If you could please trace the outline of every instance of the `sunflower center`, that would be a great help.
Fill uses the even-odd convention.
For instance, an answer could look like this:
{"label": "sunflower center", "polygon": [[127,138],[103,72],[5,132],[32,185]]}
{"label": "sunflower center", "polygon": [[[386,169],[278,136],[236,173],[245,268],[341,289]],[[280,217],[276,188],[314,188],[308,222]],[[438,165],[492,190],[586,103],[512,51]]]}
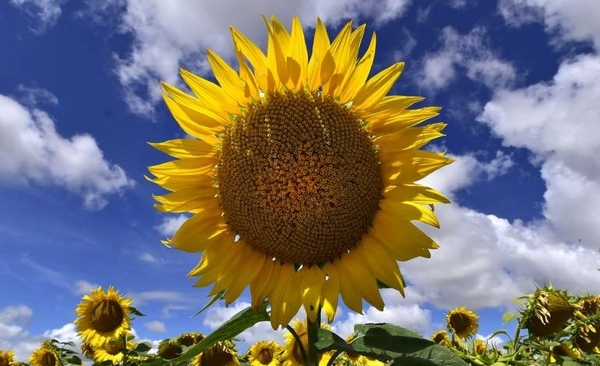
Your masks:
{"label": "sunflower center", "polygon": [[56,359],[53,353],[51,352],[45,352],[41,358],[41,365],[44,366],[55,366],[56,364]]}
{"label": "sunflower center", "polygon": [[201,353],[200,359],[200,365],[223,366],[229,365],[234,362],[235,356],[231,353],[226,351],[223,347],[219,346],[214,346]]}
{"label": "sunflower center", "polygon": [[112,331],[120,326],[124,318],[124,313],[122,308],[118,301],[105,299],[100,301],[93,306],[90,323],[93,329],[102,332],[108,332]]}
{"label": "sunflower center", "polygon": [[303,92],[271,94],[251,107],[224,133],[217,177],[222,207],[227,222],[231,229],[253,247],[280,261],[307,265],[324,263],[353,248],[367,231],[377,211],[383,188],[379,164],[371,138],[361,125],[361,121],[345,107],[328,97]]}
{"label": "sunflower center", "polygon": [[107,343],[104,348],[107,353],[114,356],[115,355],[119,354],[124,348],[123,342],[119,341],[112,341],[108,343]]}
{"label": "sunflower center", "polygon": [[267,348],[264,348],[260,350],[257,358],[260,363],[264,365],[268,365],[272,362],[273,358],[273,353],[271,349]]}

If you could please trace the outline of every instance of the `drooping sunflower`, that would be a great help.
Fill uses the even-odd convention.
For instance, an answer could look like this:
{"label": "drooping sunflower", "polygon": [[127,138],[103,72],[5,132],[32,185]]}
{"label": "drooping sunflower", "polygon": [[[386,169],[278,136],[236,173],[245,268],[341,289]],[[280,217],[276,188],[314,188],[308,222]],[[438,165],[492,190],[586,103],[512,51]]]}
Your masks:
{"label": "drooping sunflower", "polygon": [[127,350],[127,349],[131,350],[135,348],[135,343],[132,341],[124,341],[122,337],[117,339],[112,339],[105,343],[101,346],[94,348],[94,361],[100,363],[106,361],[110,361],[114,364],[120,363],[124,359],[124,355],[123,351]]}
{"label": "drooping sunflower", "polygon": [[450,310],[446,317],[446,323],[449,331],[457,337],[464,340],[476,334],[479,328],[479,324],[478,323],[479,319],[478,315],[464,307],[457,308]]}
{"label": "drooping sunflower", "polygon": [[482,355],[486,353],[487,351],[487,341],[478,338],[473,341],[473,349],[475,354],[478,355]]}
{"label": "drooping sunflower", "polygon": [[274,17],[265,21],[268,34],[266,55],[255,43],[232,27],[231,32],[239,66],[237,71],[209,49],[207,56],[218,85],[182,69],[180,74],[194,95],[190,95],[163,82],[163,96],[174,118],[185,132],[195,138],[177,139],[151,145],[177,159],[148,168],[154,182],[171,193],[156,197],[158,210],[173,213],[187,212],[193,214],[165,244],[183,251],[203,253],[198,265],[188,275],[199,278],[195,286],[213,285],[210,295],[224,291],[224,299],[229,305],[249,286],[254,309],[269,299],[272,326],[287,325],[302,305],[312,322],[321,307],[332,322],[340,296],[349,309],[361,313],[364,299],[381,311],[384,307],[377,280],[403,293],[403,281],[397,262],[430,255],[438,245],[411,223],[419,221],[438,227],[432,204],[449,202],[441,193],[415,182],[452,161],[443,154],[419,149],[432,140],[442,136],[443,122],[414,127],[439,114],[439,107],[408,108],[424,98],[415,96],[387,95],[402,72],[405,63],[398,62],[369,78],[375,55],[376,37],[374,33],[364,54],[359,59],[359,51],[366,25],[353,29],[352,22],[347,23],[331,42],[324,24],[317,20],[311,56],[308,55],[303,28],[298,18],[294,16],[290,32]]}
{"label": "drooping sunflower", "polygon": [[550,337],[563,328],[567,322],[575,314],[575,307],[569,301],[569,297],[566,292],[555,289],[549,285],[536,290],[534,294],[529,296],[529,300],[524,311],[524,317],[526,320],[526,326],[530,334],[540,337]]}
{"label": "drooping sunflower", "polygon": [[29,362],[31,366],[62,366],[62,362],[60,357],[55,348],[49,341],[44,341],[39,348],[32,353],[30,357]]}
{"label": "drooping sunflower", "polygon": [[431,335],[431,340],[438,344],[448,347],[450,346],[450,338],[446,330],[438,330]]}
{"label": "drooping sunflower", "polygon": [[16,365],[16,363],[14,359],[15,355],[15,352],[10,350],[5,351],[1,349],[0,350],[0,366],[12,366]]}
{"label": "drooping sunflower", "polygon": [[95,290],[91,290],[89,294],[84,296],[75,311],[79,317],[74,321],[81,339],[93,347],[100,347],[113,339],[119,338],[130,330],[131,324],[131,320],[129,309],[133,300],[122,296],[111,285],[106,293],[101,287]]}
{"label": "drooping sunflower", "polygon": [[232,341],[224,341],[222,342],[218,342],[204,351],[193,359],[192,366],[239,366],[240,363],[237,357],[237,352]]}
{"label": "drooping sunflower", "polygon": [[276,342],[272,341],[259,341],[251,346],[248,351],[248,360],[251,366],[276,366],[280,365],[283,349]]}

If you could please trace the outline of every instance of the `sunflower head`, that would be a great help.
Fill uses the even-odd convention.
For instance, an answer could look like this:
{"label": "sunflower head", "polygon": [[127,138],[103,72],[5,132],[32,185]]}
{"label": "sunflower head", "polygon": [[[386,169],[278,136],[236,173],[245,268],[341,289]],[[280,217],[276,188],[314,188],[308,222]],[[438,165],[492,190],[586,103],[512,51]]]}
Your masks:
{"label": "sunflower head", "polygon": [[238,366],[240,365],[234,345],[231,341],[225,341],[221,342],[218,342],[195,357],[193,363],[192,361],[193,366]]}
{"label": "sunflower head", "polygon": [[569,357],[571,358],[580,359],[582,356],[581,352],[576,348],[574,348],[572,344],[566,343],[562,343],[558,345],[557,345],[552,348],[552,358],[561,357]]}
{"label": "sunflower head", "polygon": [[446,330],[438,330],[431,335],[431,340],[438,344],[444,345],[445,347],[449,346],[450,338]]}
{"label": "sunflower head", "polygon": [[62,366],[62,362],[58,353],[55,347],[48,341],[43,341],[40,348],[39,348],[32,353],[30,357],[29,362],[31,366]]}
{"label": "sunflower head", "polygon": [[193,345],[198,343],[204,339],[204,335],[198,332],[192,332],[190,333],[184,333],[175,339],[175,343],[179,345],[189,347]]}
{"label": "sunflower head", "polygon": [[596,321],[593,323],[583,324],[579,324],[576,332],[574,338],[574,343],[580,351],[588,352],[593,351],[596,347],[600,347],[600,321]]}
{"label": "sunflower head", "polygon": [[88,343],[94,347],[100,347],[107,343],[113,339],[119,338],[130,330],[131,324],[131,319],[129,310],[132,300],[122,296],[111,286],[106,293],[101,287],[95,290],[91,290],[89,294],[84,296],[75,311],[79,317],[75,320],[75,324],[78,330],[79,335],[83,341]]}
{"label": "sunflower head", "polygon": [[180,356],[182,352],[182,348],[175,341],[169,340],[164,340],[159,343],[158,350],[158,355],[164,359],[172,359]]}
{"label": "sunflower head", "polygon": [[251,366],[261,366],[265,365],[272,366],[278,366],[280,363],[283,350],[276,342],[272,341],[259,341],[250,347],[248,351],[248,360]]}
{"label": "sunflower head", "polygon": [[477,338],[476,340],[475,338],[473,345],[474,353],[477,355],[482,355],[486,353],[487,349],[487,342],[484,340]]}
{"label": "sunflower head", "polygon": [[556,290],[548,286],[543,288],[537,289],[531,298],[525,310],[526,318],[526,326],[530,334],[540,337],[550,337],[563,328],[566,323],[574,314],[574,307],[569,301],[568,295],[562,291]]}
{"label": "sunflower head", "polygon": [[476,314],[465,307],[461,307],[450,310],[446,317],[446,323],[449,331],[457,337],[461,339],[466,339],[476,334],[479,328],[479,323],[478,325],[479,318]]}
{"label": "sunflower head", "polygon": [[100,346],[94,348],[94,361],[98,362],[111,361],[114,363],[118,363],[122,361],[124,357],[123,351],[128,349],[130,350],[135,348],[135,343],[131,341],[124,341],[123,338],[118,338],[112,339]]}
{"label": "sunflower head", "polygon": [[15,352],[11,350],[7,350],[7,351],[0,349],[0,366],[14,366],[15,362],[14,358],[15,356]]}
{"label": "sunflower head", "polygon": [[577,307],[580,313],[585,317],[589,317],[597,315],[600,313],[600,296],[594,295],[587,295],[589,296],[584,296],[580,298],[577,304]]}
{"label": "sunflower head", "polygon": [[438,107],[408,108],[424,98],[409,96],[387,95],[405,66],[400,61],[369,78],[375,55],[376,38],[374,33],[364,54],[358,57],[365,26],[354,29],[350,21],[331,42],[323,23],[318,19],[311,54],[307,51],[302,23],[294,16],[290,32],[278,19],[265,20],[268,36],[266,53],[237,30],[230,29],[240,70],[235,70],[211,50],[207,57],[218,85],[184,70],[182,77],[195,95],[189,95],[170,85],[163,83],[163,94],[168,107],[183,130],[196,139],[178,139],[151,145],[177,159],[150,167],[151,180],[170,192],[157,198],[157,209],[166,212],[190,212],[193,216],[165,243],[180,250],[203,253],[199,265],[188,274],[199,278],[195,286],[214,285],[211,295],[223,291],[226,303],[231,303],[249,286],[255,309],[268,299],[271,306],[271,325],[275,327],[288,324],[303,305],[310,320],[315,322],[320,308],[333,320],[339,295],[350,309],[362,313],[362,299],[381,310],[384,304],[379,292],[378,281],[402,292],[404,284],[397,262],[428,256],[438,245],[413,225],[412,221],[421,221],[434,226],[439,225],[432,209],[433,204],[449,202],[441,193],[415,182],[452,161],[443,154],[420,150],[428,142],[443,135],[444,122],[415,126],[439,113]]}

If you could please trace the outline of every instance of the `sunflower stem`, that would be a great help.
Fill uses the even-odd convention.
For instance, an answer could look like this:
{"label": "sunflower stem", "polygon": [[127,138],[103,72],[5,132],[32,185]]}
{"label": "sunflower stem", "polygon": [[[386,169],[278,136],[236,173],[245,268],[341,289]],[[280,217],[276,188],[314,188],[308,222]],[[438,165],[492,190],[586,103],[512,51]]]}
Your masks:
{"label": "sunflower stem", "polygon": [[306,366],[318,366],[319,362],[319,354],[317,349],[315,346],[318,340],[318,330],[320,329],[321,319],[320,309],[317,313],[316,318],[313,323],[307,315],[308,350]]}

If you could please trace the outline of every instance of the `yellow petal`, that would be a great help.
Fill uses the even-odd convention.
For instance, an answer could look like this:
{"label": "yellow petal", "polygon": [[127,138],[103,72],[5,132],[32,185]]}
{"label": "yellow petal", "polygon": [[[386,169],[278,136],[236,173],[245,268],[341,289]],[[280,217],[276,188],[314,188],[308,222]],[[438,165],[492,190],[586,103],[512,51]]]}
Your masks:
{"label": "yellow petal", "polygon": [[325,26],[319,17],[318,17],[314,35],[311,55],[307,70],[308,76],[309,87],[311,91],[317,90],[321,85],[321,77],[320,73],[321,69],[321,65],[330,47],[330,41]]}
{"label": "yellow petal", "polygon": [[163,94],[165,102],[172,115],[182,129],[188,134],[204,141],[209,144],[215,146],[219,144],[220,140],[216,135],[215,131],[204,126],[203,123],[207,123],[207,121],[194,121],[184,112],[178,104],[165,94]]}
{"label": "yellow petal", "polygon": [[329,88],[329,92],[336,98],[341,95],[343,84],[354,74],[361,42],[366,26],[363,24],[352,32],[346,45],[346,49],[342,49],[342,47],[335,52],[331,51],[336,62],[335,78],[332,78]]}
{"label": "yellow petal", "polygon": [[353,110],[358,111],[367,109],[375,105],[387,94],[402,72],[405,64],[402,61],[391,66],[380,72],[370,79],[357,93],[352,102]]}
{"label": "yellow petal", "polygon": [[441,193],[429,187],[417,184],[405,184],[390,188],[384,193],[385,199],[388,199],[392,202],[402,202],[409,201],[418,204],[426,204],[449,203],[451,202]]}
{"label": "yellow petal", "polygon": [[[285,304],[285,296],[287,287],[293,286],[292,281],[294,277],[295,271],[293,264],[286,263],[280,265],[281,268],[275,285],[269,296],[269,300],[271,307],[271,313],[270,317],[272,328],[275,329],[282,323]],[[299,293],[298,290],[296,287],[296,292]]]}
{"label": "yellow petal", "polygon": [[188,139],[175,139],[157,143],[148,143],[153,147],[173,157],[183,159],[188,158],[211,157],[215,156],[216,152],[215,147],[201,140]]}
{"label": "yellow petal", "polygon": [[279,262],[274,262],[268,258],[264,261],[263,267],[255,279],[251,282],[250,287],[252,295],[252,303],[253,309],[258,309],[262,304],[266,297],[270,295],[275,285],[278,280],[281,269]]}
{"label": "yellow petal", "polygon": [[378,119],[374,118],[369,121],[366,127],[376,135],[389,134],[411,127],[424,121],[439,115],[440,109],[439,107],[426,107],[412,110],[405,110],[395,114],[382,117]]}
{"label": "yellow petal", "polygon": [[228,65],[220,56],[209,49],[207,52],[207,56],[215,77],[223,90],[236,100],[239,105],[246,105],[249,100],[248,100],[244,94],[244,83],[240,78],[237,72]]}
{"label": "yellow petal", "polygon": [[366,233],[355,249],[357,255],[364,261],[365,265],[374,276],[388,286],[397,290],[404,296],[404,283],[396,261],[392,256],[378,240]]}
{"label": "yellow petal", "polygon": [[[266,260],[266,256],[262,253],[255,250],[252,250],[250,254],[243,259],[245,259],[239,267],[239,271],[231,271],[234,277],[234,278],[227,287],[227,291],[224,296],[225,301],[227,305],[235,301],[249,284],[257,276]],[[241,273],[244,278],[244,281],[237,281],[234,279],[240,277]]]}
{"label": "yellow petal", "polygon": [[341,89],[340,104],[344,104],[354,98],[356,94],[365,83],[367,80],[375,57],[376,39],[376,35],[374,32],[366,52],[351,73],[348,74],[343,86]]}
{"label": "yellow petal", "polygon": [[224,117],[213,111],[214,107],[218,108],[219,104],[213,106],[209,109],[202,106],[197,99],[168,84],[163,82],[161,85],[165,94],[166,93],[191,120],[198,124],[215,131],[223,129],[223,126],[229,123],[229,119]]}
{"label": "yellow petal", "polygon": [[236,114],[240,112],[237,101],[224,91],[221,87],[190,72],[184,69],[180,69],[180,74],[182,78],[196,96],[200,105],[206,108],[209,108],[222,117],[222,119],[228,121],[231,114]]}
{"label": "yellow petal", "polygon": [[205,202],[212,199],[217,200],[215,197],[218,191],[215,187],[209,186],[201,186],[196,188],[179,190],[162,196],[153,195],[153,198],[160,203],[156,208],[163,212],[198,212],[202,210]]}
{"label": "yellow petal", "polygon": [[[344,75],[341,71],[341,64],[348,64],[348,52],[352,34],[352,21],[346,23],[346,24],[332,43],[321,70],[321,81],[324,93],[330,95],[333,89],[334,90],[343,79]],[[329,66],[330,68],[332,62],[329,60],[333,60],[333,71],[324,73],[323,66]]]}
{"label": "yellow petal", "polygon": [[385,211],[397,217],[401,220],[417,220],[438,228],[439,228],[439,223],[435,215],[427,205],[414,204],[411,202],[399,202],[389,199],[382,199],[379,204],[381,211]]}
{"label": "yellow petal", "polygon": [[212,170],[215,164],[215,158],[194,158],[192,159],[178,159],[148,167],[149,172],[156,176],[168,175],[172,177],[181,176],[199,176],[204,175]]}
{"label": "yellow petal", "polygon": [[428,151],[414,150],[410,150],[389,156],[381,152],[386,148],[382,145],[379,156],[384,184],[389,185],[395,185],[403,183],[411,183],[419,180],[438,169],[453,162],[454,160],[446,157],[442,154]]}
{"label": "yellow petal", "polygon": [[170,240],[170,244],[177,249],[187,252],[199,252],[204,250],[215,243],[234,241],[230,233],[224,232],[225,226],[220,217],[215,210],[206,209],[195,214],[189,219],[178,229]]}
{"label": "yellow petal", "polygon": [[323,287],[323,292],[322,296],[323,300],[323,309],[326,314],[329,323],[332,323],[337,310],[339,294],[340,294],[340,288],[338,271],[332,263],[328,262],[323,266],[323,271],[326,275],[326,279],[325,283]]}
{"label": "yellow petal", "polygon": [[299,272],[300,278],[300,282],[299,284],[302,295],[302,303],[306,311],[308,317],[311,322],[315,322],[320,308],[322,288],[323,288],[325,281],[325,276],[322,270],[316,265],[314,265],[309,267],[311,268],[303,267]]}
{"label": "yellow petal", "polygon": [[358,296],[363,298],[380,311],[383,311],[384,303],[378,288],[376,280],[370,273],[356,253],[353,250],[352,252],[343,254],[341,259],[336,266],[340,274],[340,287],[345,288],[343,282],[347,282],[347,287],[351,287]]}
{"label": "yellow petal", "polygon": [[285,33],[276,33],[272,25],[264,18],[268,33],[267,52],[267,62],[269,70],[273,74],[274,85],[268,85],[268,92],[275,92],[280,91],[282,83],[284,86],[288,79],[286,55],[286,49],[283,49],[284,45],[281,43],[286,43]]}
{"label": "yellow petal", "polygon": [[419,127],[415,127],[397,131],[387,134],[381,135],[373,142],[382,148],[380,151],[380,157],[384,160],[388,160],[393,158],[392,156],[404,150],[413,149],[418,149],[422,147],[432,140],[445,136],[441,131],[446,125],[445,123],[437,123]]}
{"label": "yellow petal", "polygon": [[253,42],[234,28],[230,28],[231,34],[235,45],[248,60],[254,69],[254,74],[255,74],[258,86],[263,90],[268,90],[268,65],[267,58],[260,48]]}
{"label": "yellow petal", "polygon": [[435,249],[439,247],[435,242],[420,230],[410,223],[407,223],[400,220],[392,213],[381,210],[376,216],[373,223],[373,227],[369,231],[369,235],[373,236],[396,260],[405,261],[418,257],[430,258],[430,249]]}
{"label": "yellow petal", "polygon": [[305,38],[302,26],[297,16],[293,16],[291,34],[287,59],[287,68],[289,75],[288,88],[292,90],[301,90],[303,85],[306,81],[307,77],[307,73],[308,55],[306,47]]}
{"label": "yellow petal", "polygon": [[357,293],[354,287],[355,285],[348,280],[348,278],[343,278],[346,273],[346,269],[340,259],[335,259],[333,262],[339,276],[339,282],[340,294],[343,300],[347,307],[357,313],[362,314],[362,300],[361,296]]}
{"label": "yellow petal", "polygon": [[395,115],[414,104],[424,100],[424,97],[418,96],[390,95],[383,98],[376,104],[370,108],[365,110],[359,111],[360,118],[368,121],[376,119],[383,119]]}

